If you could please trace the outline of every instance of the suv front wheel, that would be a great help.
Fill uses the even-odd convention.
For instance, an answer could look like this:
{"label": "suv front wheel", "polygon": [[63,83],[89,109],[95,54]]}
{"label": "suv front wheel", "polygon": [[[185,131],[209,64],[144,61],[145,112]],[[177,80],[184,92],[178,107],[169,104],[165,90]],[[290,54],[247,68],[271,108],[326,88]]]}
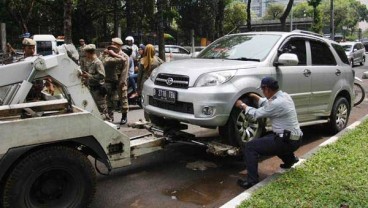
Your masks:
{"label": "suv front wheel", "polygon": [[[243,147],[245,143],[259,137],[264,133],[265,129],[265,119],[254,119],[244,113],[246,112],[234,106],[232,110],[228,121],[225,126],[219,127],[219,133],[223,140],[226,141],[232,145],[237,146]],[[247,100],[243,100],[247,105],[254,106]]]}

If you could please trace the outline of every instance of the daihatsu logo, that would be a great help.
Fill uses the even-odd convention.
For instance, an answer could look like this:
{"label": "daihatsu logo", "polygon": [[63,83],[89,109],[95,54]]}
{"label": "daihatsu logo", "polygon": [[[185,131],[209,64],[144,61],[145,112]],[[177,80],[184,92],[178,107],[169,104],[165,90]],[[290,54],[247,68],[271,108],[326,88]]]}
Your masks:
{"label": "daihatsu logo", "polygon": [[172,85],[174,81],[173,78],[169,77],[171,78],[169,78],[166,80],[166,84],[170,86],[171,85]]}

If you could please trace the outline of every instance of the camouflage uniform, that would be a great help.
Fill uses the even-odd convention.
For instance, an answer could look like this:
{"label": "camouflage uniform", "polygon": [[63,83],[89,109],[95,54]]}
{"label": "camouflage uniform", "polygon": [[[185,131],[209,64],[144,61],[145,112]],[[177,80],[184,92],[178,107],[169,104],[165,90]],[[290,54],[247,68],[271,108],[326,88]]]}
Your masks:
{"label": "camouflage uniform", "polygon": [[119,88],[118,88],[120,91],[119,95],[121,95],[121,110],[122,114],[126,114],[129,110],[128,97],[127,89],[128,91],[128,81],[129,63],[129,56],[126,54],[122,52],[123,56],[125,59],[124,64],[116,66],[119,68],[116,70],[120,70],[121,72],[119,79]]}
{"label": "camouflage uniform", "polygon": [[88,80],[88,85],[93,98],[96,103],[98,108],[104,119],[110,119],[108,115],[106,99],[106,91],[104,86],[105,72],[104,67],[101,61],[97,58],[93,59],[95,60],[85,60],[82,70],[88,72],[89,74]]}
{"label": "camouflage uniform", "polygon": [[121,74],[121,69],[119,73],[118,71],[118,67],[121,68],[124,63],[124,61],[120,58],[110,56],[106,54],[101,54],[100,58],[105,68],[106,77],[105,80],[105,84],[107,91],[107,103],[108,113],[111,119],[112,117],[113,119],[113,110],[117,108],[117,104],[119,100],[118,90],[119,84],[119,74]]}

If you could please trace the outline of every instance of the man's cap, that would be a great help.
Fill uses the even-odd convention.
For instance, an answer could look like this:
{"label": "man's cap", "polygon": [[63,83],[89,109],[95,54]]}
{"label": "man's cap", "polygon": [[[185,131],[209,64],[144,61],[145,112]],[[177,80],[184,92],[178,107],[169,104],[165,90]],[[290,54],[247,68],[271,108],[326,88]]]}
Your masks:
{"label": "man's cap", "polygon": [[259,88],[258,86],[258,89],[265,87],[267,87],[272,89],[277,88],[279,87],[278,83],[277,79],[276,81],[273,77],[265,77],[261,80],[261,84]]}
{"label": "man's cap", "polygon": [[22,42],[23,45],[30,46],[35,46],[36,44],[36,42],[32,39],[28,38],[24,38]]}
{"label": "man's cap", "polygon": [[119,38],[118,37],[116,38],[112,38],[112,42],[118,44],[119,45],[123,45],[123,41]]}
{"label": "man's cap", "polygon": [[79,42],[85,42],[85,40],[83,39],[79,39]]}
{"label": "man's cap", "polygon": [[106,48],[109,50],[113,50],[116,54],[119,50],[119,48],[117,46],[113,45],[110,45]]}
{"label": "man's cap", "polygon": [[87,44],[89,45],[85,46],[84,50],[87,51],[95,51],[96,49],[96,48],[95,44]]}

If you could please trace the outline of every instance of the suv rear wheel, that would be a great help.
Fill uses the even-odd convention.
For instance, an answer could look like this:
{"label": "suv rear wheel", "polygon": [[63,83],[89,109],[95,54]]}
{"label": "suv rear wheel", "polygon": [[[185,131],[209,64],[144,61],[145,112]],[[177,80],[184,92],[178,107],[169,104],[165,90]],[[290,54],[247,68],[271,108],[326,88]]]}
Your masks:
{"label": "suv rear wheel", "polygon": [[[254,120],[249,116],[245,114],[245,111],[238,108],[234,106],[232,110],[228,121],[225,126],[219,127],[219,133],[221,137],[232,145],[237,146],[243,147],[245,143],[259,137],[264,133],[265,129],[265,120],[263,119]],[[247,105],[254,106],[248,99],[242,99]]]}

